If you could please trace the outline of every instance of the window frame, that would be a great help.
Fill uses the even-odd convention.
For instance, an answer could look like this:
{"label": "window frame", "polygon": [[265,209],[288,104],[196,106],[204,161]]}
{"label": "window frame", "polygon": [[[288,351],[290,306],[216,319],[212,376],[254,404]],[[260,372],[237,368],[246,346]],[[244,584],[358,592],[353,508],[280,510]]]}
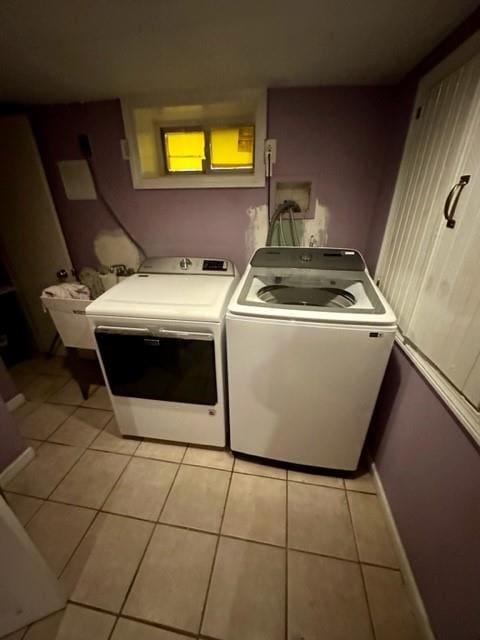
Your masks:
{"label": "window frame", "polygon": [[[206,173],[209,160],[209,151],[207,148],[207,136],[205,130],[200,126],[193,125],[189,127],[160,127],[159,133],[160,141],[160,149],[157,149],[157,153],[162,153],[165,173],[165,175],[203,175]],[[165,134],[172,133],[188,133],[199,132],[204,133],[205,149],[205,157],[202,161],[202,171],[171,171],[168,167],[168,158],[166,145]]]}
{"label": "window frame", "polygon": [[[160,127],[159,134],[160,141],[158,145],[161,149],[165,171],[165,175],[204,175],[208,174],[213,175],[221,174],[230,175],[251,175],[254,173],[255,153],[255,133],[253,140],[252,168],[230,167],[212,168],[211,135],[212,130],[231,129],[239,129],[249,127],[253,127],[255,132],[255,124],[251,123],[240,122],[238,123],[223,123],[219,125],[213,124],[209,126],[199,125],[193,125],[186,127]],[[170,171],[168,168],[168,163],[165,134],[177,133],[200,132],[204,133],[205,143],[205,157],[203,161],[203,167],[202,171]]]}
{"label": "window frame", "polygon": [[[223,173],[226,175],[252,175],[255,170],[255,149],[256,145],[255,134],[256,130],[254,122],[239,122],[234,124],[234,123],[217,125],[211,125],[208,129],[207,139],[208,149],[208,155],[209,163],[208,172],[214,175]],[[225,167],[221,168],[212,168],[211,139],[211,133],[213,129],[218,130],[223,129],[240,128],[254,127],[253,145],[252,160],[253,161],[252,168],[242,168],[238,167],[232,168]]]}
{"label": "window frame", "polygon": [[[266,182],[265,171],[264,148],[267,130],[267,89],[250,89],[241,91],[225,92],[197,91],[160,95],[134,96],[122,98],[121,104],[127,142],[128,153],[124,155],[130,166],[133,189],[248,188],[265,187]],[[251,126],[254,125],[254,163],[253,170],[242,170],[216,169],[205,173],[195,172],[178,172],[168,173],[166,169],[161,129],[186,129],[190,128],[207,130],[232,126]],[[142,176],[134,116],[134,110],[139,108],[152,108],[171,113],[153,120],[156,133],[155,141],[159,163],[165,174],[151,177]],[[191,109],[193,113],[195,107],[204,109],[205,115],[180,118],[174,113],[176,108]],[[209,110],[213,110],[215,114],[211,115]]]}

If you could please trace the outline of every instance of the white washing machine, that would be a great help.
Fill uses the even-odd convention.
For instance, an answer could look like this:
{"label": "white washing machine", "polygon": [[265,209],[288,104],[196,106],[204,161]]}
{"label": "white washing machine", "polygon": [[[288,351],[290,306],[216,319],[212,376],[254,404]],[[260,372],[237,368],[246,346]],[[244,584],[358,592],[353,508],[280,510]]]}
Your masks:
{"label": "white washing machine", "polygon": [[96,348],[120,430],[123,434],[222,447],[226,444],[225,327],[225,311],[232,292],[238,279],[234,265],[228,260],[196,258],[153,258],[145,261],[136,274],[129,277],[104,293],[87,307],[86,314],[95,336]]}
{"label": "white washing machine", "polygon": [[290,463],[342,470],[356,470],[394,338],[397,322],[393,312],[369,275],[362,256],[355,250],[323,248],[287,248],[265,247],[255,253],[230,302],[227,313],[227,354],[228,364],[231,447],[233,451]]}

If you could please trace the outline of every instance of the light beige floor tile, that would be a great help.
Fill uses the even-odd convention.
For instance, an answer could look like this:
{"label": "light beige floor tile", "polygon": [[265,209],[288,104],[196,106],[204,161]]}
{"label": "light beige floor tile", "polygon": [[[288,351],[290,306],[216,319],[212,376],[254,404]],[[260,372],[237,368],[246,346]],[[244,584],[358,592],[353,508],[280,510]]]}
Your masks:
{"label": "light beige floor tile", "polygon": [[186,452],[182,463],[215,468],[225,470],[231,470],[233,466],[234,460],[233,455],[229,452],[225,450],[212,449],[197,447],[189,447]]}
{"label": "light beige floor tile", "polygon": [[55,574],[59,575],[93,520],[96,512],[89,509],[46,501],[32,518],[26,528],[30,537]]}
{"label": "light beige floor tile", "polygon": [[369,493],[376,493],[376,488],[373,476],[368,469],[361,469],[354,475],[348,478],[345,478],[345,485],[347,490],[351,490]]}
{"label": "light beige floor tile", "polygon": [[73,601],[115,612],[119,612],[153,529],[153,523],[109,514],[100,513],[74,555],[62,576],[62,581]]}
{"label": "light beige floor tile", "polygon": [[91,450],[87,450],[79,461],[57,488],[53,494],[52,499],[78,505],[97,509],[101,507],[129,460],[127,456]]}
{"label": "light beige floor tile", "polygon": [[300,638],[347,640],[374,640],[360,568],[359,564],[293,551],[289,551],[288,580],[288,638],[292,640]]}
{"label": "light beige floor tile", "polygon": [[23,404],[13,411],[12,414],[17,424],[23,420],[27,416],[38,408],[42,404],[39,402],[34,402],[26,400]]}
{"label": "light beige floor tile", "polygon": [[[115,453],[132,455],[138,449],[140,442],[137,440],[123,437],[119,430],[115,417],[111,417],[111,418],[103,430],[90,446],[90,448]],[[107,415],[112,415],[107,412],[106,411]]]}
{"label": "light beige floor tile", "polygon": [[210,574],[213,561],[217,537],[210,534],[161,525],[157,525],[124,608],[125,614],[179,629],[198,633]]}
{"label": "light beige floor tile", "polygon": [[35,459],[12,480],[7,486],[8,489],[15,492],[42,498],[47,498],[57,485],[72,467],[81,455],[83,450],[76,447],[67,446],[50,443],[45,443],[37,450]]}
{"label": "light beige floor tile", "polygon": [[214,568],[202,629],[203,634],[224,640],[242,640],[249,639],[276,640],[283,638],[285,619],[285,550],[241,540],[221,538]]}
{"label": "light beige floor tile", "polygon": [[64,357],[56,356],[49,358],[41,355],[30,360],[30,369],[40,374],[60,375],[69,376],[70,374],[66,366],[66,360]]}
{"label": "light beige floor tile", "polygon": [[42,403],[32,412],[27,415],[18,425],[20,433],[25,437],[32,438],[39,440],[46,440],[74,411],[73,407],[62,406],[46,403]]}
{"label": "light beige floor tile", "polygon": [[24,437],[25,444],[30,447],[31,447],[35,450],[36,450],[42,445],[43,441]]}
{"label": "light beige floor tile", "polygon": [[73,379],[72,379],[55,393],[49,397],[49,402],[55,403],[59,403],[69,405],[79,406],[84,400],[79,386],[77,382]]}
{"label": "light beige floor tile", "polygon": [[94,408],[107,410],[112,411],[112,407],[109,395],[106,386],[100,386],[90,395],[88,399],[83,402],[83,406]]}
{"label": "light beige floor tile", "polygon": [[27,629],[26,627],[23,628],[6,636],[1,636],[1,640],[23,640],[25,634]]}
{"label": "light beige floor tile", "polygon": [[374,625],[376,640],[421,640],[422,636],[413,612],[400,572],[394,570],[362,565],[369,603]]}
{"label": "light beige floor tile", "polygon": [[25,389],[29,387],[34,381],[38,377],[38,373],[32,370],[18,370],[14,367],[14,368],[9,370],[9,374],[10,374],[17,390],[23,393]]}
{"label": "light beige floor tile", "polygon": [[37,374],[70,375],[65,365],[65,358],[60,356],[56,356],[49,358],[42,354],[38,354],[27,360],[22,361],[10,369],[10,373],[16,375],[22,372],[28,372]]}
{"label": "light beige floor tile", "polygon": [[35,359],[40,355],[35,353],[35,355],[27,359],[21,361],[9,368],[9,372],[13,377],[13,375],[23,371],[33,371],[33,363]]}
{"label": "light beige floor tile", "polygon": [[247,460],[240,458],[235,458],[234,471],[238,473],[250,474],[286,480],[287,471],[279,467],[272,466],[265,464]]}
{"label": "light beige floor tile", "polygon": [[288,472],[288,480],[294,482],[311,484],[342,489],[344,488],[343,479],[340,477],[320,474],[313,472],[302,472],[290,470]]}
{"label": "light beige floor tile", "polygon": [[176,473],[178,465],[172,463],[140,458],[132,458],[119,481],[105,503],[104,510],[126,515],[152,520],[157,520]]}
{"label": "light beige floor tile", "polygon": [[24,387],[22,391],[27,400],[41,402],[46,401],[51,396],[64,387],[68,383],[69,378],[65,376],[40,374],[36,376],[33,380]]}
{"label": "light beige floor tile", "polygon": [[286,523],[286,483],[279,480],[248,475],[234,473],[227,502],[222,529],[222,533],[242,538],[281,545],[285,545]]}
{"label": "light beige floor tile", "polygon": [[115,623],[115,616],[105,613],[70,604],[69,604],[66,609],[55,640],[94,640],[108,640],[111,631]]}
{"label": "light beige floor tile", "polygon": [[385,516],[377,496],[354,492],[348,492],[348,499],[352,516],[353,526],[357,542],[360,560],[364,562],[397,568],[398,562],[392,540],[388,530]]}
{"label": "light beige floor tile", "polygon": [[112,416],[110,412],[80,407],[76,409],[72,415],[49,437],[50,441],[82,447],[88,447],[100,433]]}
{"label": "light beige floor tile", "polygon": [[139,623],[122,617],[119,618],[112,636],[112,640],[185,640],[186,636],[145,624]]}
{"label": "light beige floor tile", "polygon": [[289,483],[288,490],[288,547],[354,560],[358,560],[345,492],[330,488],[298,483]]}
{"label": "light beige floor tile", "polygon": [[182,445],[157,442],[143,441],[139,446],[135,453],[136,456],[140,456],[173,462],[181,462],[186,450],[186,446]]}
{"label": "light beige floor tile", "polygon": [[27,523],[43,504],[43,500],[37,498],[10,493],[6,492],[5,495],[9,506],[15,514],[18,519],[24,527],[26,523]]}
{"label": "light beige floor tile", "polygon": [[214,469],[182,465],[176,478],[160,520],[167,523],[215,532],[219,531],[230,478],[230,472]]}
{"label": "light beige floor tile", "polygon": [[30,626],[23,640],[56,640],[58,630],[64,615],[64,610],[62,610],[36,622]]}

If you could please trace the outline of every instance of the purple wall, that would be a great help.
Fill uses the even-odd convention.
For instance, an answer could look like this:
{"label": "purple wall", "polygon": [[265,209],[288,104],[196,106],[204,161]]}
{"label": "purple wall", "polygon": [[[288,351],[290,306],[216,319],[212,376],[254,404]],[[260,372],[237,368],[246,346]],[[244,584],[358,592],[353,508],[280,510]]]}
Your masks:
{"label": "purple wall", "polygon": [[384,234],[402,155],[415,97],[416,87],[409,85],[403,85],[396,90],[390,115],[388,140],[385,155],[383,159],[383,169],[381,185],[379,189],[369,230],[366,253],[368,257],[368,263],[372,274],[374,273]]}
{"label": "purple wall", "polygon": [[17,394],[17,390],[15,385],[2,359],[0,357],[0,397],[6,402],[12,398]]}
{"label": "purple wall", "polygon": [[25,444],[14,423],[12,416],[8,411],[5,402],[0,397],[0,472],[2,471],[18,457],[26,448]]}
{"label": "purple wall", "polygon": [[[126,225],[145,247],[149,255],[205,255],[231,257],[242,271],[246,263],[245,233],[247,225],[246,208],[266,203],[266,189],[136,190],[132,188],[128,163],[121,158],[119,141],[124,135],[119,101],[52,106],[33,109],[31,117],[59,216],[75,267],[97,264],[93,249],[93,238],[100,229],[112,229],[116,226],[98,201],[70,201],[66,199],[56,164],[60,160],[78,159],[77,135],[85,132],[90,136],[95,166],[106,195]],[[344,88],[328,87],[315,89],[274,89],[269,92],[268,126],[270,135],[278,139],[278,154],[275,176],[314,178],[314,190],[331,212],[329,243],[352,246],[366,252],[369,231],[381,182],[384,157],[388,139],[390,115],[394,105],[393,90],[385,88]]]}
{"label": "purple wall", "polygon": [[478,449],[458,422],[400,349],[395,347],[380,394],[373,422],[373,453],[399,532],[418,584],[437,640],[478,640],[480,636],[480,458]]}
{"label": "purple wall", "polygon": [[98,262],[93,251],[93,238],[98,231],[117,227],[99,201],[67,201],[56,164],[60,160],[80,159],[77,141],[78,133],[85,133],[89,135],[93,153],[93,160],[99,180],[107,197],[121,219],[150,255],[206,255],[214,257],[230,257],[243,269],[245,262],[244,235],[247,223],[246,209],[250,206],[266,202],[265,189],[136,190],[132,188],[128,162],[121,159],[120,140],[125,136],[119,101],[107,101],[80,104],[58,105],[35,109],[32,113],[33,125],[59,217],[74,265],[78,268],[88,265],[97,266]]}
{"label": "purple wall", "polygon": [[391,125],[392,115],[396,107],[396,92],[395,88],[357,87],[321,87],[301,89],[273,89],[269,91],[269,136],[278,139],[277,162],[274,169],[274,178],[305,177],[313,179],[313,190],[321,205],[327,207],[330,213],[328,240],[330,246],[354,247],[364,253],[367,263],[372,266],[369,254],[369,237],[376,211],[377,199],[382,187],[384,163],[391,135],[395,132]]}

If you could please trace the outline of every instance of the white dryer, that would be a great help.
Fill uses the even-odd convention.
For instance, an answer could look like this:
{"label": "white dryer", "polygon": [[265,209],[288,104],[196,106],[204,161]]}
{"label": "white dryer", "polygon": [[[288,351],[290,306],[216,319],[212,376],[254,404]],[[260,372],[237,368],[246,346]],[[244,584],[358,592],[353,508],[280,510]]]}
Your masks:
{"label": "white dryer", "polygon": [[97,351],[120,431],[129,435],[223,447],[226,443],[225,358],[225,313],[228,301],[238,279],[234,265],[227,260],[196,258],[155,258],[144,261],[138,272],[107,291],[89,305],[86,312],[95,337]]}
{"label": "white dryer", "polygon": [[357,468],[379,389],[392,347],[396,329],[396,319],[390,307],[370,277],[362,257],[357,251],[346,249],[265,247],[255,253],[230,302],[227,313],[227,354],[228,364],[231,447],[233,451],[290,463],[342,470],[353,470]]}

